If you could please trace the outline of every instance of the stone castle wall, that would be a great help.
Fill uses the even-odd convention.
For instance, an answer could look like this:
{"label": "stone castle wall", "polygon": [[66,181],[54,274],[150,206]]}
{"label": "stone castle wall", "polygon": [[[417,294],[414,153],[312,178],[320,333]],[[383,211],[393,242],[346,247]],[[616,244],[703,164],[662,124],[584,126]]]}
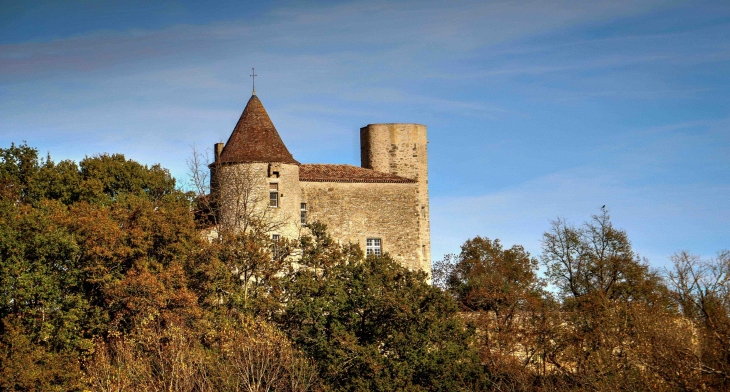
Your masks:
{"label": "stone castle wall", "polygon": [[[273,167],[268,163],[245,163],[247,164],[224,165],[215,169],[216,180],[211,183],[220,183],[219,191],[221,196],[220,215],[223,223],[230,227],[241,226],[245,217],[252,217],[260,220],[271,227],[270,233],[290,238],[298,238],[301,230],[301,225],[298,220],[300,207],[299,166],[294,164],[277,164]],[[269,202],[270,183],[277,184],[279,197],[278,202],[278,207],[270,207]]]}
{"label": "stone castle wall", "polygon": [[[381,238],[383,251],[389,253],[397,261],[406,267],[414,270],[422,268],[418,226],[417,183],[358,183],[336,182],[305,182],[301,183],[301,202],[307,203],[308,221],[319,221],[327,225],[328,231],[333,238],[343,243],[357,243],[365,251],[367,238]],[[426,272],[430,273],[430,265]]]}
{"label": "stone castle wall", "polygon": [[[211,196],[218,196],[220,217],[232,227],[240,226],[242,213],[249,214],[273,225],[267,232],[292,239],[299,238],[302,233],[301,203],[306,203],[307,222],[319,221],[326,224],[331,237],[342,243],[357,243],[365,251],[367,238],[379,238],[382,242],[382,249],[407,268],[431,273],[430,240],[430,224],[426,127],[418,124],[371,124],[361,129],[362,168],[369,169],[364,177],[358,177],[357,171],[349,170],[354,177],[348,178],[346,165],[329,168],[322,166],[324,179],[305,175],[300,181],[300,166],[296,163],[268,162],[225,163],[211,168]],[[272,184],[278,184],[278,205],[275,209],[268,205]],[[399,176],[369,176],[376,172]],[[216,163],[220,154],[220,146],[216,146]],[[219,184],[219,189],[213,190]]]}
{"label": "stone castle wall", "polygon": [[[289,238],[298,238],[301,231],[301,226],[299,218],[300,203],[299,166],[294,164],[283,164],[273,167],[269,163],[268,172],[267,183],[277,183],[279,194],[279,208],[271,208],[274,218],[286,223],[273,232]],[[278,177],[272,172],[278,168],[280,169]],[[267,203],[268,201],[268,190],[267,192]]]}
{"label": "stone castle wall", "polygon": [[430,245],[430,216],[428,184],[427,134],[425,125],[413,124],[392,123],[390,124],[371,124],[361,129],[361,166],[378,171],[416,180],[418,185],[415,195],[418,213],[417,227],[419,246],[418,252],[420,267],[430,274],[431,268]]}

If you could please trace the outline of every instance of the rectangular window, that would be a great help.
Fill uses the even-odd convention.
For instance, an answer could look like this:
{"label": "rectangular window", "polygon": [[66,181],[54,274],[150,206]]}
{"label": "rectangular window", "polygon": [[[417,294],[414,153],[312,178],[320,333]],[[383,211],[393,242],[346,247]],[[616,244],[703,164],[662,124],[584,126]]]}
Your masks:
{"label": "rectangular window", "polygon": [[306,224],[307,214],[307,207],[306,203],[301,203],[300,206],[300,214],[301,224]]}
{"label": "rectangular window", "polygon": [[272,234],[271,238],[273,243],[272,248],[272,255],[274,259],[279,258],[280,255],[278,243],[280,239],[280,235],[278,234]]}
{"label": "rectangular window", "polygon": [[271,183],[269,184],[270,192],[270,207],[279,207],[279,198],[278,187],[278,183]]}
{"label": "rectangular window", "polygon": [[374,255],[378,256],[382,255],[382,243],[380,238],[370,238],[366,239],[366,255]]}

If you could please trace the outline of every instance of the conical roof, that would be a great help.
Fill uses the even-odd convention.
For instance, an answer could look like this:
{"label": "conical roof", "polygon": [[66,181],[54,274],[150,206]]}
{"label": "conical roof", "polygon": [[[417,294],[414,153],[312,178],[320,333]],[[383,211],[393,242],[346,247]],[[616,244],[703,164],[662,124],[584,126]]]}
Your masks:
{"label": "conical roof", "polygon": [[220,163],[276,162],[298,164],[286,147],[258,97],[254,93],[248,102],[240,118],[220,155]]}

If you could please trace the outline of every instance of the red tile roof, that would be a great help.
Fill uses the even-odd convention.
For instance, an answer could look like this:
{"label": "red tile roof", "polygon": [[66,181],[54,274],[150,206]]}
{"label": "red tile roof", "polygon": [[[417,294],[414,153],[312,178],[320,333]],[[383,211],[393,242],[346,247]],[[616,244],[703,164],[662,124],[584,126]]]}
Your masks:
{"label": "red tile roof", "polygon": [[284,144],[258,97],[254,94],[248,102],[240,118],[220,155],[220,163],[276,162],[298,164]]}
{"label": "red tile roof", "polygon": [[365,183],[415,183],[415,180],[373,170],[355,166],[342,164],[300,164],[299,177],[300,181],[309,182],[342,182]]}

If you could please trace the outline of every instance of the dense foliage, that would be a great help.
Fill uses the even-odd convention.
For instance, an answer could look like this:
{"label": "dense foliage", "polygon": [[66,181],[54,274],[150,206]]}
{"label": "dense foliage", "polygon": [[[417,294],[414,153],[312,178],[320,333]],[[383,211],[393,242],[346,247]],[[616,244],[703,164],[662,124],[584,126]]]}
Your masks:
{"label": "dense foliage", "polygon": [[407,390],[434,390],[447,391],[470,390],[486,386],[478,356],[470,347],[471,333],[457,316],[457,308],[451,299],[438,289],[424,283],[427,277],[423,272],[410,272],[387,257],[369,257],[363,261],[361,249],[352,246],[338,247],[326,234],[322,225],[315,224],[310,227],[313,235],[302,240],[302,268],[289,275],[286,284],[287,310],[275,319],[291,339],[308,354],[315,358],[321,377],[334,389],[378,391]]}
{"label": "dense foliage", "polygon": [[206,201],[176,188],[175,180],[160,166],[147,167],[117,155],[100,155],[75,162],[40,159],[36,150],[26,145],[0,149],[0,390],[82,390],[259,391],[526,390],[726,390],[730,388],[730,251],[708,261],[683,251],[675,254],[671,271],[655,272],[633,252],[627,233],[613,227],[606,209],[578,228],[558,219],[543,237],[543,251],[539,261],[518,245],[505,250],[499,240],[477,237],[466,241],[460,254],[449,256],[434,266],[433,287],[424,273],[406,270],[387,256],[365,257],[357,246],[336,243],[321,224],[313,223],[302,239],[272,242],[259,218],[244,232],[220,229],[216,237],[205,227],[211,220],[196,220]]}
{"label": "dense foliage", "polygon": [[[272,243],[265,231],[255,227],[244,233],[229,232],[209,240],[194,219],[195,197],[176,188],[174,179],[160,166],[146,167],[116,154],[86,158],[78,164],[40,159],[33,147],[14,145],[0,151],[0,390],[188,390],[192,391],[255,390],[468,390],[487,382],[476,352],[470,344],[473,334],[458,317],[454,303],[443,292],[428,285],[423,274],[407,271],[386,256],[366,259],[358,248],[332,242],[321,225],[312,225],[312,235],[295,242]],[[293,251],[302,255],[300,264],[286,262]]]}
{"label": "dense foliage", "polygon": [[[674,257],[675,269],[662,274],[649,268],[648,264],[634,253],[625,231],[614,228],[605,209],[578,228],[558,219],[543,237],[542,263],[546,271],[546,281],[538,277],[539,263],[518,245],[505,250],[499,242],[479,237],[467,241],[459,254],[436,266],[436,283],[449,292],[478,328],[482,361],[489,372],[493,388],[501,390],[647,390],[725,390],[729,388],[730,340],[730,252],[721,253],[717,259],[704,261],[683,252]],[[549,282],[554,290],[545,290]]]}

